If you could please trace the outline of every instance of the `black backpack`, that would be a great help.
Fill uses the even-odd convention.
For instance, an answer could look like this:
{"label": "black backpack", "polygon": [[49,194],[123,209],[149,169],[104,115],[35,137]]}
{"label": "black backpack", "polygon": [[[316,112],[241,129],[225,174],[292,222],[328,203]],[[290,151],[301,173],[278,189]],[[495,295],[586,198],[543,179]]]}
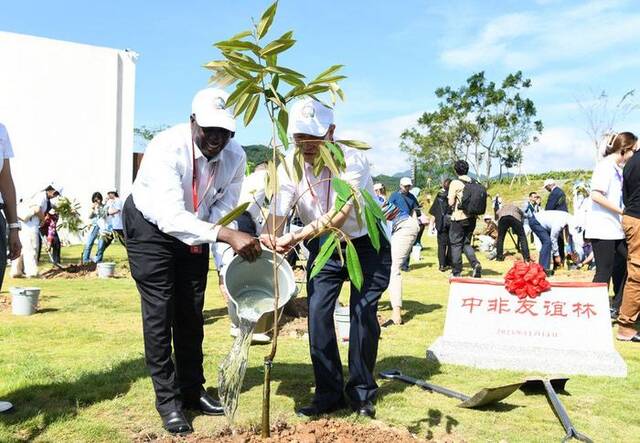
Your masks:
{"label": "black backpack", "polygon": [[472,178],[471,182],[463,182],[464,184],[461,201],[459,202],[458,209],[462,210],[467,216],[472,217],[483,215],[486,210],[488,194],[486,188],[476,180]]}

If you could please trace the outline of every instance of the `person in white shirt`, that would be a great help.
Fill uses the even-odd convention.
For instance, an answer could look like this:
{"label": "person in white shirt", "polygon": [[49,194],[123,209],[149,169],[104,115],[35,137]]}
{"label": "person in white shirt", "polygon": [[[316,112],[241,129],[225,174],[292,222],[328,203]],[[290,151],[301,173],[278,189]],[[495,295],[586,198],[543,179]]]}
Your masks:
{"label": "person in white shirt", "polygon": [[114,190],[107,193],[108,200],[107,203],[107,212],[109,217],[109,221],[113,232],[114,238],[121,242],[122,245],[125,245],[124,233],[123,230],[122,213],[123,203],[119,196],[118,192]]}
{"label": "person in white shirt", "polygon": [[[366,225],[360,223],[352,203],[348,203],[332,218],[337,197],[330,184],[331,172],[325,167],[318,175],[314,174],[312,166],[324,140],[332,140],[335,129],[333,111],[315,100],[308,98],[296,102],[290,109],[288,131],[304,158],[303,176],[299,182],[293,182],[281,164],[278,170],[280,189],[274,197],[273,211],[260,239],[269,247],[284,253],[300,242],[305,242],[310,252],[307,268],[311,269],[329,227],[337,227],[350,238],[357,251],[362,268],[364,280],[361,291],[351,285],[350,298],[351,324],[349,338],[349,379],[345,386],[333,319],[334,309],[343,284],[348,275],[347,264],[342,262],[337,251],[314,278],[307,280],[307,296],[309,308],[309,341],[315,380],[315,394],[311,405],[297,410],[298,415],[309,417],[332,412],[346,407],[345,390],[353,409],[360,415],[371,417],[375,415],[374,402],[377,390],[374,373],[380,330],[377,318],[378,301],[389,283],[391,263],[390,244],[382,233],[379,253],[371,244]],[[374,199],[373,183],[367,159],[361,151],[344,147],[346,169],[339,177],[358,189],[365,189]],[[281,235],[286,216],[294,207],[305,226],[300,230]],[[271,238],[273,224],[278,228],[277,239]],[[294,153],[290,152],[286,160],[292,166]]]}
{"label": "person in white shirt", "polygon": [[[0,122],[0,154],[1,158],[0,167],[0,208],[3,210],[0,213],[0,288],[2,285],[6,266],[7,256],[7,245],[9,252],[8,259],[15,260],[21,255],[21,244],[19,236],[20,226],[17,215],[16,194],[10,166],[10,159],[14,156],[9,136],[5,126]],[[0,413],[6,412],[13,409],[13,405],[5,401],[0,401]],[[7,243],[7,227],[8,229],[8,246]]]}
{"label": "person in white shirt", "polygon": [[588,214],[585,218],[585,237],[591,241],[596,265],[596,271],[592,282],[612,283],[615,296],[612,302],[611,313],[613,318],[617,318],[617,314],[620,307],[626,278],[627,246],[621,220],[624,208],[622,192],[623,182],[623,168],[625,163],[634,153],[635,143],[625,144],[625,139],[614,134],[609,138],[603,158],[594,169],[591,182],[591,204]]}
{"label": "person in white shirt", "polygon": [[[22,244],[22,253],[17,259],[12,261],[11,276],[15,278],[25,277],[30,278],[39,276],[38,264],[41,246],[40,229],[46,215],[52,207],[51,200],[56,198],[59,194],[58,185],[50,184],[43,189],[28,198],[21,200],[17,207],[18,215],[20,222],[20,240]],[[57,256],[59,262],[59,248]]]}
{"label": "person in white shirt", "polygon": [[[207,415],[220,415],[224,412],[219,402],[207,394],[204,388],[203,361],[203,303],[209,265],[209,243],[226,242],[247,261],[254,261],[263,252],[256,237],[215,224],[226,214],[236,207],[246,167],[246,156],[240,144],[234,140],[235,120],[225,105],[229,95],[220,89],[206,88],[194,95],[190,124],[180,124],[158,134],[148,145],[138,174],[122,211],[125,238],[131,273],[141,294],[145,355],[156,395],[156,407],[162,418],[164,428],[172,434],[187,434],[193,430],[183,413],[183,408],[198,410]],[[172,338],[175,355],[175,366],[172,360]]]}
{"label": "person in white shirt", "polygon": [[539,252],[539,263],[549,274],[551,269],[551,256],[555,266],[561,266],[559,239],[560,236],[564,236],[565,232],[565,228],[568,228],[569,234],[573,236],[577,235],[574,222],[571,214],[565,211],[553,210],[546,210],[535,213],[529,220],[529,224],[531,229],[541,242],[541,248]]}

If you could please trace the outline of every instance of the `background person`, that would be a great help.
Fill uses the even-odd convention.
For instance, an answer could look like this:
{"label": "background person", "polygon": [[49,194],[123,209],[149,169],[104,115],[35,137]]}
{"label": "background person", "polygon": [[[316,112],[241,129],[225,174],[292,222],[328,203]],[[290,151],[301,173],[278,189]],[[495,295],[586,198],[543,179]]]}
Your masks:
{"label": "background person", "polygon": [[107,209],[108,221],[111,227],[111,231],[113,235],[113,239],[117,239],[125,247],[125,239],[123,229],[122,213],[123,203],[117,191],[111,191],[107,193],[108,198],[106,206]]}
{"label": "background person", "polygon": [[449,231],[451,220],[451,214],[450,207],[448,203],[448,191],[451,180],[448,178],[443,181],[442,186],[435,199],[433,204],[430,209],[430,214],[434,217],[437,234],[437,252],[439,269],[442,273],[451,266],[451,249],[449,243]]}
{"label": "background person", "polygon": [[553,262],[555,266],[560,266],[562,262],[559,249],[560,237],[564,237],[565,232],[565,228],[569,227],[570,231],[574,231],[571,216],[567,211],[540,211],[530,219],[530,226],[535,235],[538,237],[541,243],[541,248],[539,254],[539,263],[549,275],[551,272],[551,259],[553,256]]}
{"label": "background person", "polygon": [[[634,154],[623,168],[623,196],[624,212],[622,223],[628,248],[627,269],[627,277],[618,319],[619,328],[616,336],[618,340],[640,342],[640,336],[635,325],[640,313],[640,154],[638,154],[638,144],[637,137],[629,132],[622,133],[626,147],[635,139]],[[596,266],[600,266],[597,259]]]}
{"label": "background person", "polygon": [[473,235],[476,225],[476,217],[467,215],[463,210],[459,209],[459,205],[462,199],[463,191],[466,183],[471,183],[471,178],[467,175],[469,168],[468,162],[462,160],[457,160],[454,165],[454,170],[457,176],[450,184],[448,195],[448,204],[452,207],[451,224],[449,232],[449,237],[451,249],[452,263],[452,276],[459,277],[462,271],[462,253],[464,253],[472,268],[472,276],[480,279],[482,268],[471,245]]}
{"label": "background person", "polygon": [[585,238],[589,239],[592,245],[595,259],[597,264],[593,282],[612,283],[615,296],[611,306],[612,316],[616,318],[622,299],[626,277],[627,248],[624,231],[622,227],[621,218],[623,211],[622,193],[623,181],[623,167],[627,160],[631,158],[636,141],[629,133],[612,134],[608,141],[603,159],[595,166],[591,181],[591,205],[588,215],[585,219]]}
{"label": "background person", "polygon": [[388,202],[393,205],[398,209],[398,214],[392,221],[391,251],[392,261],[389,288],[392,310],[392,315],[391,319],[395,325],[402,324],[402,279],[401,270],[405,262],[408,258],[415,242],[420,229],[419,225],[415,217],[415,211],[420,207],[417,199],[410,191],[412,187],[412,180],[408,177],[403,177],[400,181],[400,185],[399,190],[393,193],[389,198]]}
{"label": "background person", "polygon": [[[548,199],[544,209],[547,211],[563,211],[568,212],[567,200],[566,195],[563,190],[556,185],[555,180],[550,178],[544,181],[544,187],[549,193]],[[561,263],[564,263],[565,255],[565,245],[563,236],[559,236],[558,240],[559,254]]]}
{"label": "background person", "polygon": [[[298,101],[290,108],[288,132],[304,156],[303,177],[298,183],[293,182],[280,165],[279,170],[280,191],[261,240],[269,247],[285,252],[300,242],[306,242],[310,255],[307,266],[310,270],[320,249],[320,235],[329,227],[338,227],[349,237],[358,254],[363,274],[362,290],[350,285],[350,324],[348,357],[349,377],[345,387],[333,317],[335,308],[343,283],[348,277],[347,264],[342,262],[337,253],[330,257],[320,272],[311,280],[307,275],[307,289],[310,353],[314,371],[315,391],[311,405],[297,410],[299,416],[312,417],[346,408],[344,394],[348,396],[352,408],[358,415],[371,417],[375,415],[374,401],[378,392],[374,374],[380,331],[377,315],[378,302],[388,284],[391,264],[390,246],[385,236],[381,235],[379,253],[372,245],[366,226],[360,225],[352,203],[347,204],[332,220],[330,216],[337,197],[327,180],[332,175],[326,167],[317,177],[313,172],[312,165],[324,140],[332,140],[335,128],[333,111],[311,98]],[[364,189],[373,196],[373,183],[367,159],[362,151],[344,147],[346,170],[339,176],[358,189]],[[294,205],[300,218],[305,225],[301,230],[285,234],[274,240],[271,236],[273,224],[278,227],[277,236],[282,232],[283,222]],[[292,151],[285,160],[291,162],[294,155]]]}
{"label": "background person", "polygon": [[497,212],[498,220],[498,236],[496,242],[496,260],[500,261],[504,261],[504,246],[505,236],[510,228],[517,236],[518,247],[523,257],[523,261],[530,261],[529,249],[524,228],[524,221],[525,219],[523,211],[515,205],[507,203],[502,206]]}
{"label": "background person", "polygon": [[[203,304],[209,266],[209,243],[226,242],[245,259],[253,262],[261,253],[260,243],[252,236],[214,224],[222,217],[236,207],[246,167],[246,156],[241,146],[234,140],[235,120],[226,106],[228,94],[221,90],[209,88],[198,91],[193,100],[190,124],[177,125],[158,134],[148,145],[131,193],[123,208],[124,229],[131,272],[141,296],[145,357],[156,395],[156,407],[162,419],[164,428],[172,434],[190,433],[192,429],[182,409],[194,409],[208,415],[222,415],[223,407],[204,390],[203,351]],[[172,349],[175,353],[175,365],[172,359]]]}
{"label": "background person", "polygon": [[90,256],[93,245],[98,237],[100,231],[99,222],[98,224],[100,218],[104,217],[103,200],[103,195],[97,191],[93,193],[91,198],[92,204],[89,214],[89,223],[87,237],[83,250],[82,257],[82,263],[85,264],[91,262]]}
{"label": "background person", "polygon": [[[0,213],[0,289],[2,286],[6,267],[7,255],[7,250],[9,251],[8,258],[12,260],[17,259],[21,253],[21,244],[19,236],[20,226],[17,216],[16,194],[10,166],[10,159],[14,156],[12,147],[8,133],[4,125],[0,122],[0,154],[2,161],[0,164],[0,208],[3,210]],[[5,401],[0,401],[0,413],[6,412],[13,409],[13,405]]]}

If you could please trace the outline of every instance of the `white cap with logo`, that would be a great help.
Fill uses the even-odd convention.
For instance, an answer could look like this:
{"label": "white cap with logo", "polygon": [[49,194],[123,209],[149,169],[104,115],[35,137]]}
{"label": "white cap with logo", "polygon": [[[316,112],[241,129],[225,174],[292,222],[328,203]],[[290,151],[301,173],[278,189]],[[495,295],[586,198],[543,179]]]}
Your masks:
{"label": "white cap with logo", "polygon": [[380,190],[384,188],[384,185],[381,183],[375,183],[373,187],[374,190]]}
{"label": "white cap with logo", "polygon": [[411,178],[407,177],[402,177],[400,181],[400,186],[413,186],[413,184]]}
{"label": "white cap with logo", "polygon": [[544,187],[555,185],[555,181],[556,180],[549,178],[545,180],[543,184]]}
{"label": "white cap with logo", "polygon": [[192,101],[192,112],[198,125],[205,128],[214,127],[224,128],[232,132],[236,131],[236,124],[232,113],[226,108],[226,104],[229,94],[220,89],[212,88],[205,88],[196,93]]}
{"label": "white cap with logo", "polygon": [[334,122],[334,117],[333,110],[325,106],[316,100],[309,98],[305,98],[294,103],[289,112],[289,119],[287,132],[291,135],[296,134],[306,134],[319,137],[324,136]]}

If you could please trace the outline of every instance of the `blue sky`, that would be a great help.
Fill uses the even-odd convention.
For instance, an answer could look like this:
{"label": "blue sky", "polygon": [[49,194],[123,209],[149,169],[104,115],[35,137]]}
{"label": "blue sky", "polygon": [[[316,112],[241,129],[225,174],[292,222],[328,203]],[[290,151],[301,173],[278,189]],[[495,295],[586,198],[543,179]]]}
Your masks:
{"label": "blue sky", "polygon": [[[546,128],[539,142],[524,153],[526,172],[593,166],[594,153],[584,132],[586,124],[576,101],[589,102],[594,92],[605,90],[614,97],[639,86],[640,58],[640,9],[636,0],[574,1],[553,0],[521,1],[429,1],[425,0],[377,1],[328,1],[311,3],[293,0],[281,0],[272,35],[293,29],[298,43],[280,63],[312,76],[330,64],[344,64],[348,79],[342,84],[348,99],[336,107],[338,131],[344,137],[364,139],[375,147],[369,155],[376,172],[392,173],[407,169],[407,159],[398,149],[400,132],[414,124],[420,114],[435,107],[434,89],[444,85],[460,86],[471,73],[484,69],[489,78],[497,80],[520,68],[534,82],[528,96],[534,100]],[[106,2],[40,1],[4,2],[0,16],[0,30],[123,49],[128,48],[138,51],[135,126],[179,123],[187,118],[193,93],[207,83],[208,73],[200,65],[219,56],[211,44],[247,28],[252,17],[258,18],[270,1],[195,0],[188,3],[164,0],[152,2],[115,0]],[[267,143],[270,134],[263,114],[248,128],[240,126],[236,136],[242,144]],[[619,128],[639,132],[640,113],[634,113],[621,122]]]}

